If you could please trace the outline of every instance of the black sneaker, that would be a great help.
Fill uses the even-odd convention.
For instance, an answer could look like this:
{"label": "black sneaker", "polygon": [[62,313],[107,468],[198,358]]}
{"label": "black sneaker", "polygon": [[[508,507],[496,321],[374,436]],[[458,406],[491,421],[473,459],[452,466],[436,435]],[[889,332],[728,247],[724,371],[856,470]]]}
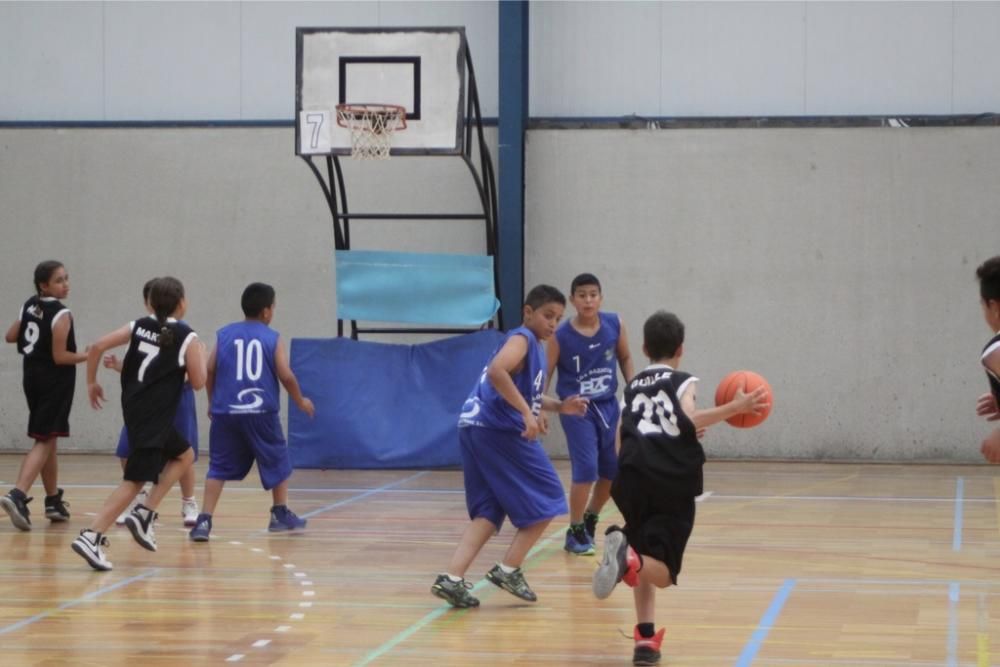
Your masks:
{"label": "black sneaker", "polygon": [[67,508],[69,504],[62,501],[63,493],[63,489],[57,489],[57,494],[45,497],[45,515],[48,520],[55,522],[61,522],[69,520],[70,514]]}
{"label": "black sneaker", "polygon": [[533,602],[537,600],[537,596],[530,588],[525,580],[522,572],[520,568],[515,569],[513,572],[509,573],[504,572],[498,563],[486,574],[486,578],[493,584],[526,601]]}
{"label": "black sneaker", "polygon": [[589,537],[592,544],[595,544],[596,526],[599,520],[599,514],[590,511],[586,511],[583,517],[584,527],[586,532]]}
{"label": "black sneaker", "polygon": [[109,540],[101,534],[89,529],[81,530],[80,534],[72,544],[72,549],[87,561],[90,566],[96,570],[103,571],[108,571],[112,569],[112,563],[108,561],[103,551],[102,547],[109,547]]}
{"label": "black sneaker", "polygon": [[30,512],[27,505],[33,498],[29,497],[17,488],[13,488],[8,494],[0,498],[0,505],[8,514],[14,526],[24,531],[31,531]]}
{"label": "black sneaker", "polygon": [[157,513],[141,504],[138,504],[126,518],[125,523],[137,543],[145,549],[156,552],[157,548],[154,532],[154,522],[159,517]]}
{"label": "black sneaker", "polygon": [[456,608],[464,608],[477,607],[480,605],[480,601],[470,593],[473,586],[463,579],[456,582],[451,580],[446,574],[439,574],[431,589],[432,594],[446,601],[452,606]]}

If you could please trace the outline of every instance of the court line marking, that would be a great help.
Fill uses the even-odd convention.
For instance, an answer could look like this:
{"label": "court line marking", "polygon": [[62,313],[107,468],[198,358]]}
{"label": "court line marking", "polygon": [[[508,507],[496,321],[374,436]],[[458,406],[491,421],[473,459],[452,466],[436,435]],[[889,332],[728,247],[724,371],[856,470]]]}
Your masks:
{"label": "court line marking", "polygon": [[958,667],[958,662],[957,656],[958,648],[958,605],[960,598],[960,585],[957,581],[949,583],[948,597],[949,601],[948,614],[947,657],[947,663],[948,667]]}
{"label": "court line marking", "polygon": [[957,552],[961,550],[962,544],[963,510],[964,484],[964,477],[956,477],[956,483],[954,509],[954,524],[952,549]]}
{"label": "court line marking", "polygon": [[756,629],[737,660],[736,667],[750,667],[757,653],[776,621],[796,584],[796,579],[786,579],[775,595],[770,605],[762,617]]}
{"label": "court line marking", "polygon": [[93,600],[107,593],[118,589],[140,580],[149,578],[160,572],[159,568],[155,568],[84,595],[76,599],[65,602],[55,607],[26,618],[0,629],[0,636],[15,631],[60,612]]}
{"label": "court line marking", "polygon": [[355,496],[330,504],[302,515],[300,516],[307,519],[327,511],[353,503],[368,497],[427,475],[430,471],[421,471],[399,480],[394,481],[373,489],[368,490]]}

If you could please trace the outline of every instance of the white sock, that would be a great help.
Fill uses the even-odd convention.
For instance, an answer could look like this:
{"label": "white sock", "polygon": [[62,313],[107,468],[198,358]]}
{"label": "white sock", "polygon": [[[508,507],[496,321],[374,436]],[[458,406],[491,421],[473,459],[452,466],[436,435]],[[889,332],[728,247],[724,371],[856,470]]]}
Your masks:
{"label": "white sock", "polygon": [[505,574],[510,574],[516,571],[519,568],[508,566],[502,562],[498,564],[500,568]]}
{"label": "white sock", "polygon": [[187,497],[186,496],[182,496],[182,501],[184,502],[188,502],[195,501],[197,497],[193,496]]}
{"label": "white sock", "polygon": [[452,582],[456,583],[462,581],[463,579],[462,577],[458,577],[453,575],[449,573],[445,573],[445,576]]}

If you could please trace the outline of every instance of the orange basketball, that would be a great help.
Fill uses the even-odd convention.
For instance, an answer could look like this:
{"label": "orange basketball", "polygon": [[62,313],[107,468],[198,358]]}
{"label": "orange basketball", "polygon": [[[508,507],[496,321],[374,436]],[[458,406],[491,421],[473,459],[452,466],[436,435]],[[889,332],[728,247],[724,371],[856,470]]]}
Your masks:
{"label": "orange basketball", "polygon": [[749,393],[761,386],[765,387],[768,406],[759,414],[743,413],[726,420],[730,425],[740,428],[748,428],[756,426],[766,420],[770,413],[773,401],[771,388],[767,381],[760,375],[752,371],[742,370],[733,372],[724,377],[718,386],[715,396],[715,402],[716,406],[724,405],[733,399],[738,388],[745,383],[744,393]]}

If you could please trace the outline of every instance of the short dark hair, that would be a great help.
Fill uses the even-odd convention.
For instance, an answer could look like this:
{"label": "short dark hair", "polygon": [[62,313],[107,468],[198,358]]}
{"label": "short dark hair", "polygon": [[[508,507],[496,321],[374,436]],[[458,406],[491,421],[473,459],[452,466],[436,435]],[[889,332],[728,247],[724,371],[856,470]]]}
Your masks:
{"label": "short dark hair", "polygon": [[544,284],[540,284],[531,289],[525,298],[524,305],[529,306],[533,309],[538,309],[548,303],[557,303],[565,306],[566,302],[565,296],[555,287]]}
{"label": "short dark hair", "polygon": [[571,284],[570,294],[574,295],[577,288],[587,286],[593,285],[597,287],[599,292],[601,291],[601,284],[598,278],[594,274],[588,273],[581,273],[574,278]]}
{"label": "short dark hair", "polygon": [[661,309],[649,317],[643,325],[644,343],[648,356],[653,360],[668,359],[674,356],[684,341],[685,329],[684,325],[676,315]]}
{"label": "short dark hair", "polygon": [[977,278],[980,282],[980,291],[981,297],[984,301],[995,300],[1000,301],[1000,254],[987,260],[977,268],[976,273]]}
{"label": "short dark hair", "polygon": [[144,302],[149,302],[150,294],[153,285],[159,278],[152,278],[143,285],[142,292]]}
{"label": "short dark hair", "polygon": [[241,307],[246,318],[255,318],[259,317],[263,310],[273,305],[275,298],[275,291],[273,287],[267,284],[259,282],[255,282],[248,285],[243,292],[241,299]]}
{"label": "short dark hair", "polygon": [[41,285],[50,281],[53,274],[60,268],[64,267],[63,263],[56,260],[47,260],[39,263],[34,270],[34,283],[37,294],[41,295]]}

